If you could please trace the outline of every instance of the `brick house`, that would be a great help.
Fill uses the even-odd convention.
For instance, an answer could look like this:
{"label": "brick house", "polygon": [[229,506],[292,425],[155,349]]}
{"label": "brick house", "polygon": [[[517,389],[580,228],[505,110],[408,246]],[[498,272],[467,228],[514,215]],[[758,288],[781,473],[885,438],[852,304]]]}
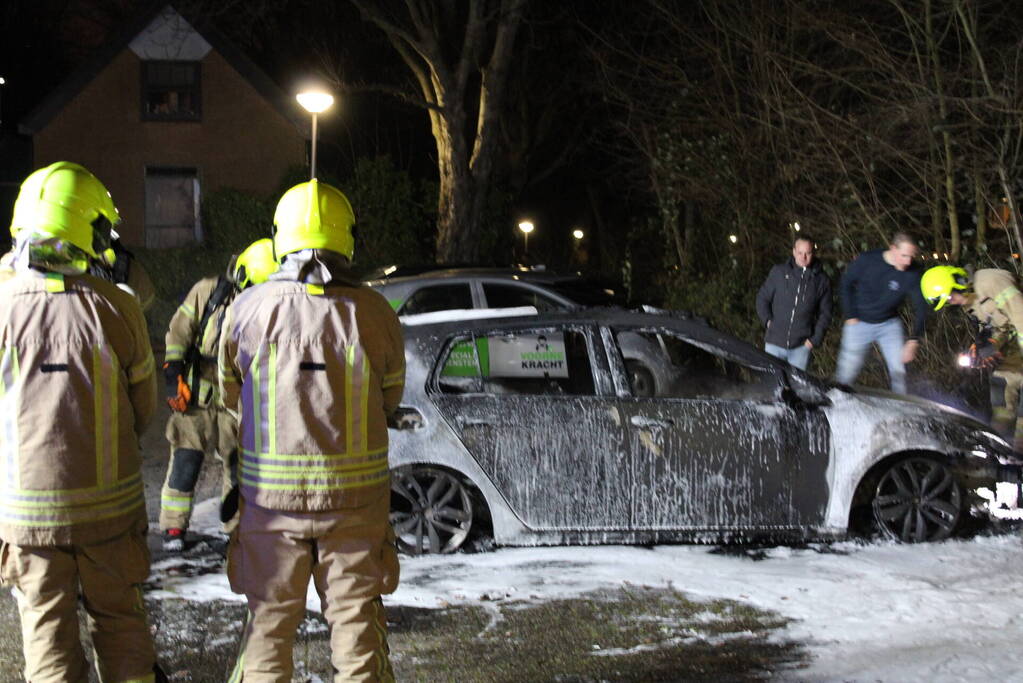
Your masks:
{"label": "brick house", "polygon": [[152,248],[182,246],[204,240],[200,206],[204,194],[227,187],[265,195],[277,190],[287,168],[305,163],[310,121],[293,99],[281,91],[262,71],[214,30],[197,28],[169,5],[140,19],[58,87],[22,121],[19,132],[32,137],[35,169],[61,159],[81,163],[95,173],[108,187],[123,218],[119,231],[125,244]]}

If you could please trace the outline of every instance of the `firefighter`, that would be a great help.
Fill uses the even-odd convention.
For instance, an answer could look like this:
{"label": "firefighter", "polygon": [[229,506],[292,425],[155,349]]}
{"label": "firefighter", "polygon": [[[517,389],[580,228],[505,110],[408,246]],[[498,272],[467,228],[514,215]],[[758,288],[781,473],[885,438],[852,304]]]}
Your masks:
{"label": "firefighter", "polygon": [[[992,410],[992,426],[1010,438],[1016,450],[1023,448],[1023,420],[1018,418],[1020,390],[1023,386],[1023,338],[1020,334],[1023,329],[1023,297],[1012,274],[1002,269],[978,269],[971,278],[965,269],[952,266],[936,266],[926,270],[921,279],[922,294],[936,311],[947,305],[962,306],[978,327],[991,330],[992,352],[980,354],[985,367],[994,368],[993,376],[1004,381],[1004,396]],[[979,352],[975,344],[974,353]]]}
{"label": "firefighter", "polygon": [[221,516],[226,530],[230,530],[237,505],[234,471],[237,439],[235,418],[217,406],[216,354],[225,312],[238,291],[263,282],[277,268],[271,240],[267,238],[255,241],[231,262],[224,276],[204,278],[195,284],[171,319],[165,339],[166,350],[164,367],[167,401],[172,411],[166,427],[166,436],[171,450],[165,482],[161,494],[160,528],[163,532],[164,549],[169,552],[182,552],[193,505],[194,491],[205,455],[215,451],[223,463]]}
{"label": "firefighter", "polygon": [[227,408],[240,411],[240,520],[228,546],[228,577],[233,591],[247,595],[248,615],[231,681],[291,681],[294,633],[304,617],[308,584],[312,579],[329,625],[334,681],[392,681],[381,595],[395,590],[398,580],[398,562],[388,518],[390,493],[387,454],[387,424],[397,409],[404,386],[404,353],[401,327],[385,297],[361,284],[349,269],[354,248],[352,208],[340,190],[312,179],[286,191],[276,209],[274,246],[282,267],[264,285],[239,295],[228,312],[219,357],[222,398]]}
{"label": "firefighter", "polygon": [[146,324],[138,300],[112,283],[88,274],[89,265],[109,246],[110,234],[119,217],[108,191],[96,177],[78,164],[58,162],[31,173],[22,185],[13,210],[13,272],[0,286],[0,448],[4,465],[0,479],[0,580],[13,588],[21,619],[27,682],[88,681],[88,664],[79,639],[78,599],[84,607],[100,680],[110,682],[140,682],[160,680],[141,590],[151,562],[146,542],[147,523],[138,439],[156,409],[156,381]]}

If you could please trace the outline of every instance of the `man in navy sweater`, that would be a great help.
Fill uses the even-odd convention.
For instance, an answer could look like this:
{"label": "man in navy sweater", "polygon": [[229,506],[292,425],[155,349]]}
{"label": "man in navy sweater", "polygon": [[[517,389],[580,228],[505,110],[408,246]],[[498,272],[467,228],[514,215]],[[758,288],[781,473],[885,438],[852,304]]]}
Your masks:
{"label": "man in navy sweater", "polygon": [[[872,344],[877,344],[887,365],[892,391],[905,394],[905,364],[914,360],[927,317],[928,307],[920,291],[921,267],[912,262],[919,249],[907,234],[897,232],[887,250],[878,249],[861,253],[849,266],[841,279],[840,294],[845,319],[835,379],[842,384],[852,384],[859,374],[866,354]],[[910,337],[906,341],[898,313],[899,307],[908,297],[914,309],[914,325]]]}

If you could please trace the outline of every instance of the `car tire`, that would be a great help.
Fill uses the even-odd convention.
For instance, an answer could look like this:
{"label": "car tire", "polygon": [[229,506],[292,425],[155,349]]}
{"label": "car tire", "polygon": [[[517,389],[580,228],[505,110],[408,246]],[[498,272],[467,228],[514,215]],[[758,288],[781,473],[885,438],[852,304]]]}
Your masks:
{"label": "car tire", "polygon": [[470,536],[476,514],[471,490],[458,475],[438,467],[419,465],[408,465],[393,469],[391,479],[391,502],[390,521],[394,529],[398,551],[410,555],[443,554],[457,552]]}
{"label": "car tire", "polygon": [[919,456],[910,456],[896,461],[880,472],[871,505],[875,524],[884,536],[902,542],[926,542],[943,540],[955,534],[964,519],[965,499],[962,487],[948,465],[936,459]]}
{"label": "car tire", "polygon": [[635,360],[627,360],[625,363],[633,396],[643,398],[654,397],[656,394],[656,384],[653,374],[642,362]]}

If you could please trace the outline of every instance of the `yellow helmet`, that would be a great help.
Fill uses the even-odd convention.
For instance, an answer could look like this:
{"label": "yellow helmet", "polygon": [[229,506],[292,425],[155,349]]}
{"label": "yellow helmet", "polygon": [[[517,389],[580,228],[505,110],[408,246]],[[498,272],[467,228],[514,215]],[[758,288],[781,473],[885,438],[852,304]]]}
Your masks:
{"label": "yellow helmet", "polygon": [[944,265],[942,266],[935,266],[925,271],[921,278],[921,290],[924,297],[935,311],[940,310],[948,300],[953,291],[964,291],[968,289],[969,279],[967,271],[959,267]]}
{"label": "yellow helmet", "polygon": [[264,238],[251,243],[236,259],[233,267],[232,276],[236,285],[240,289],[244,289],[249,286],[263,283],[280,267],[274,256],[273,240],[269,238]]}
{"label": "yellow helmet", "polygon": [[354,252],[354,238],[352,229],[356,220],[348,199],[336,188],[313,179],[295,186],[288,190],[279,201],[274,216],[275,235],[273,239],[277,258],[304,249],[325,249],[342,254],[351,260]]}
{"label": "yellow helmet", "polygon": [[106,187],[90,172],[80,165],[68,162],[57,162],[31,173],[22,184],[14,208],[10,230],[12,237],[26,229],[42,236],[66,241],[81,249],[92,258],[99,258],[104,251],[109,249],[112,229],[120,220],[118,212]]}

